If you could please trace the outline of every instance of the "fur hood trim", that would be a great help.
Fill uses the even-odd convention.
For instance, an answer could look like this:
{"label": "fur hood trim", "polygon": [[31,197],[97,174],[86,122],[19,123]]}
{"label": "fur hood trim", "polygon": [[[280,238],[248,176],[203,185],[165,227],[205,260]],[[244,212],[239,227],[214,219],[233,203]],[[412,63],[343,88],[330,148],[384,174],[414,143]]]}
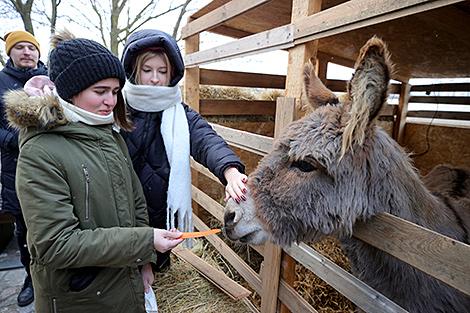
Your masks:
{"label": "fur hood trim", "polygon": [[69,123],[65,116],[62,108],[57,97],[53,95],[41,96],[30,96],[23,90],[14,90],[7,92],[4,96],[5,108],[6,116],[10,126],[20,130],[30,127],[34,127],[39,129],[46,130]]}

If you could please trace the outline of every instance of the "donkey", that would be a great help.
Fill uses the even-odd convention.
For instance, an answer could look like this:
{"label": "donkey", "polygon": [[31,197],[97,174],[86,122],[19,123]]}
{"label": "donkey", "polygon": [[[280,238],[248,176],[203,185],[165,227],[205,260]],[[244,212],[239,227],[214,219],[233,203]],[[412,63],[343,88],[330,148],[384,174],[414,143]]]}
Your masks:
{"label": "donkey", "polygon": [[302,241],[317,241],[328,235],[337,235],[351,263],[354,275],[410,312],[470,312],[470,297],[382,251],[351,237],[354,224],[358,221],[366,221],[380,212],[390,213],[468,244],[470,225],[470,171],[446,166],[438,166],[423,179],[429,189],[425,186],[404,150],[380,128],[374,124],[374,120],[387,98],[389,81],[392,74],[392,65],[387,47],[382,40],[372,37],[362,48],[355,65],[355,72],[348,85],[348,93],[340,100],[320,82],[311,65],[305,68],[305,86],[307,98],[316,109],[309,115],[290,124],[274,145],[273,149],[259,164],[256,170],[250,175],[248,183],[248,199],[238,204],[230,200],[225,208],[224,221],[225,233],[232,240],[254,244],[261,244],[268,240],[283,246]]}

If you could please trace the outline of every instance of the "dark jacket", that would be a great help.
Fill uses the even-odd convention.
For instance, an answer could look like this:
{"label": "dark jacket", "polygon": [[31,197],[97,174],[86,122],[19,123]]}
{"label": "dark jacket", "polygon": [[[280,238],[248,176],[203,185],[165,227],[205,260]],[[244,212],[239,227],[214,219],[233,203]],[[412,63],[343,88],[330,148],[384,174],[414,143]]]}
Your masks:
{"label": "dark jacket", "polygon": [[[166,221],[167,195],[170,169],[160,129],[162,116],[162,112],[153,113],[134,110],[130,109],[135,128],[133,132],[123,134],[129,149],[133,162],[134,167],[144,188],[144,192],[147,202],[150,221],[150,225],[160,228],[166,228]],[[189,125],[190,139],[190,153],[195,160],[208,168],[225,186],[226,182],[223,173],[225,169],[232,166],[237,168],[240,172],[244,173],[244,166],[239,159],[222,139],[199,114],[183,103]],[[149,48],[159,47],[164,49],[172,66],[172,78],[169,85],[175,87],[184,75],[184,64],[183,59],[175,39],[167,33],[152,29],[145,29],[133,33],[127,40],[121,60],[125,69],[127,78],[133,83],[135,77],[132,77],[134,61],[141,52]]]}
{"label": "dark jacket", "polygon": [[4,114],[4,104],[3,95],[9,90],[14,90],[22,88],[31,77],[39,75],[47,75],[47,69],[40,60],[36,69],[19,69],[15,67],[10,59],[0,73],[0,138],[1,160],[1,174],[0,176],[2,188],[1,193],[3,203],[2,206],[2,212],[8,212],[14,214],[20,214],[20,208],[15,189],[15,174],[19,150],[18,149],[18,132],[14,129],[10,128]]}
{"label": "dark jacket", "polygon": [[[166,228],[167,193],[170,169],[160,129],[162,116],[162,112],[151,113],[138,111],[131,109],[131,118],[135,127],[135,131],[122,134],[128,146],[135,170],[143,186],[149,213],[150,225],[159,228]],[[225,186],[226,182],[223,173],[229,167],[235,167],[244,174],[244,166],[227,144],[196,111],[184,105],[189,126],[190,138],[190,153],[195,160],[208,168]]]}
{"label": "dark jacket", "polygon": [[28,244],[31,254],[31,272],[35,293],[36,312],[124,312],[144,313],[144,288],[138,266],[157,261],[153,244],[153,229],[149,227],[145,201],[140,183],[132,167],[126,145],[120,134],[112,130],[111,125],[91,126],[78,122],[60,122],[64,114],[54,96],[27,98],[25,92],[11,92],[7,102],[8,117],[20,129],[20,151],[16,184],[19,198],[28,229]]}

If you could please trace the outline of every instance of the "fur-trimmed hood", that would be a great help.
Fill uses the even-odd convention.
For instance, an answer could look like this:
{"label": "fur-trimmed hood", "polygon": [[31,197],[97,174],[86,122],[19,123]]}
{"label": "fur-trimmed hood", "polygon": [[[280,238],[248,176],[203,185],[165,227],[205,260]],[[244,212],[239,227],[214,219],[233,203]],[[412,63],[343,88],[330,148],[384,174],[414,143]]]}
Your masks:
{"label": "fur-trimmed hood", "polygon": [[6,117],[11,127],[21,130],[30,127],[46,130],[62,125],[67,124],[67,120],[57,97],[53,95],[39,96],[30,96],[23,90],[8,91],[4,96]]}
{"label": "fur-trimmed hood", "polygon": [[6,117],[11,127],[20,130],[20,147],[28,140],[37,135],[44,133],[59,133],[65,136],[91,140],[98,139],[96,134],[91,131],[84,123],[71,122],[67,119],[58,98],[54,95],[34,96],[30,96],[23,90],[8,91],[4,96]]}

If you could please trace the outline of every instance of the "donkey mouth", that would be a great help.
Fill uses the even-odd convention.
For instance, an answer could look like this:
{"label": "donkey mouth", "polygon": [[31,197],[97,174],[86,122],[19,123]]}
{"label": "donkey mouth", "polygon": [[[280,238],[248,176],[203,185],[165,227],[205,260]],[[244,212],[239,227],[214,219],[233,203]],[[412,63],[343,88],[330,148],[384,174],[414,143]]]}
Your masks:
{"label": "donkey mouth", "polygon": [[243,236],[237,240],[243,243],[250,243],[254,241],[253,239],[255,238],[258,232],[259,231],[256,231],[252,232]]}

